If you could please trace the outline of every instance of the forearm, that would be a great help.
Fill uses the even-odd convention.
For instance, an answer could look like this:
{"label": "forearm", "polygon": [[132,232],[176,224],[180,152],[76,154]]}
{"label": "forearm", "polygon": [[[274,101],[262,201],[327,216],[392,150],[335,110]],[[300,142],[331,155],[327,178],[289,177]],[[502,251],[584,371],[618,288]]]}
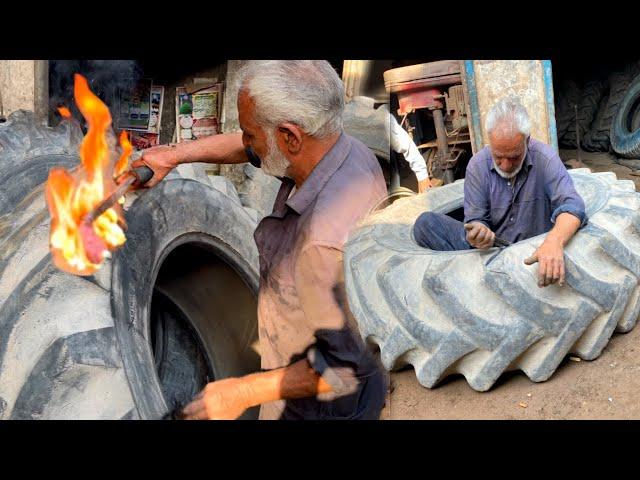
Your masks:
{"label": "forearm", "polygon": [[577,231],[581,224],[581,220],[572,214],[564,212],[558,215],[556,219],[555,225],[547,235],[545,240],[558,241],[563,248]]}
{"label": "forearm", "polygon": [[227,134],[213,135],[189,142],[185,142],[175,145],[175,161],[176,165],[186,163],[200,162],[220,164],[234,164],[247,162],[248,159],[243,146],[241,133]]}
{"label": "forearm", "polygon": [[331,392],[331,386],[312,369],[305,358],[286,367],[264,372],[252,374],[242,377],[247,389],[250,406],[255,406],[272,401],[310,397],[322,393]]}

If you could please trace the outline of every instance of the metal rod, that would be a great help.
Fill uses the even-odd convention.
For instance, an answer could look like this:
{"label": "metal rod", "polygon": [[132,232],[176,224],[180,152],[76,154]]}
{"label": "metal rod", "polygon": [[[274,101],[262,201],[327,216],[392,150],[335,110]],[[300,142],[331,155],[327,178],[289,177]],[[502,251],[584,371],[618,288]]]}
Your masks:
{"label": "metal rod", "polygon": [[120,198],[127,192],[129,188],[136,180],[136,176],[128,176],[116,189],[113,193],[106,198],[93,210],[85,217],[84,222],[91,223],[107,210],[115,205],[119,198]]}
{"label": "metal rod", "polygon": [[581,162],[581,154],[580,139],[580,135],[579,128],[580,128],[578,120],[578,106],[576,103],[574,106],[576,119],[575,117],[576,125],[576,135],[577,155],[577,159],[580,164]]}
{"label": "metal rod", "polygon": [[[460,135],[460,139],[452,140],[448,140],[447,145],[452,146],[465,143],[471,143],[471,141],[467,134],[462,134],[464,135]],[[437,146],[437,141],[429,141],[431,142],[424,143],[418,146],[419,149],[428,148],[432,148]]]}
{"label": "metal rod", "polygon": [[444,123],[442,110],[438,109],[434,109],[433,112],[434,122],[436,130],[438,155],[437,156],[437,163],[443,172],[443,181],[445,184],[452,183],[453,179],[453,173],[451,169],[447,167],[449,157],[448,140]]}
{"label": "metal rod", "polygon": [[495,237],[494,240],[494,246],[502,247],[506,247],[511,245],[511,242],[510,242],[498,237]]}
{"label": "metal rod", "polygon": [[448,144],[446,132],[443,117],[442,110],[438,109],[434,109],[433,112],[434,121],[436,132],[437,140],[438,156],[440,160],[444,159],[448,157]]}
{"label": "metal rod", "polygon": [[37,120],[48,126],[49,100],[49,60],[34,60],[34,114]]}

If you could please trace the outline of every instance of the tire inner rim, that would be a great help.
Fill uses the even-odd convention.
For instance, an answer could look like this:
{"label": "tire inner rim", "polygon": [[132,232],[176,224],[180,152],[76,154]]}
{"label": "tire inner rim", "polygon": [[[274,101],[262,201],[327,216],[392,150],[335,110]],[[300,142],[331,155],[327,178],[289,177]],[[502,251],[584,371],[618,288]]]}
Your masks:
{"label": "tire inner rim", "polygon": [[[170,411],[184,407],[208,382],[232,376],[239,376],[256,371],[260,367],[257,349],[256,295],[234,268],[212,246],[205,243],[189,242],[178,246],[167,255],[159,270],[154,287],[150,313],[148,338],[155,364],[155,368],[165,401]],[[257,408],[246,413],[242,418],[256,418]]]}

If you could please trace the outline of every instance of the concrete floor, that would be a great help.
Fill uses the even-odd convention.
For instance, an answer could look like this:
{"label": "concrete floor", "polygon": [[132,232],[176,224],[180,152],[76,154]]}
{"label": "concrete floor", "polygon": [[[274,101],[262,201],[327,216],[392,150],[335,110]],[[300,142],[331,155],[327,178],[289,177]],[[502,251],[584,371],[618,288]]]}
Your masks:
{"label": "concrete floor", "polygon": [[[601,356],[593,361],[574,361],[568,356],[548,381],[540,383],[531,382],[523,372],[509,372],[503,375],[490,391],[481,393],[473,390],[462,376],[453,376],[446,379],[436,388],[426,389],[418,383],[412,368],[391,374],[391,391],[381,418],[388,420],[413,419],[640,419],[640,402],[637,397],[640,390],[640,326],[626,334],[614,334]],[[609,154],[581,152],[581,161],[594,171],[614,171],[618,177],[633,180],[640,192],[640,176],[631,175],[632,170],[614,163],[615,158]],[[575,150],[564,150],[559,153],[564,160],[577,157]]]}
{"label": "concrete floor", "polygon": [[[581,151],[580,155],[582,163],[588,168],[595,172],[610,171],[614,172],[619,179],[628,179],[636,182],[636,189],[640,192],[640,172],[619,164],[615,162],[616,158],[613,154],[595,152],[593,153]],[[560,150],[560,157],[565,161],[577,158],[577,150]]]}

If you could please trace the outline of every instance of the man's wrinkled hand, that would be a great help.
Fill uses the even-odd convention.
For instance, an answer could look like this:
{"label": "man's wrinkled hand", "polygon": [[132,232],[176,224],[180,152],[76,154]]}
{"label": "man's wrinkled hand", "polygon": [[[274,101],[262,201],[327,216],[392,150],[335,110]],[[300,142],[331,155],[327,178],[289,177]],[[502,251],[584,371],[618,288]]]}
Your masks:
{"label": "man's wrinkled hand", "polygon": [[249,408],[253,406],[250,401],[251,397],[247,384],[240,378],[230,378],[208,383],[206,386],[182,411],[182,418],[186,420],[233,420],[238,418]]}
{"label": "man's wrinkled hand", "polygon": [[480,249],[487,249],[493,246],[495,238],[495,234],[487,226],[480,222],[472,222],[464,225],[466,232],[466,241],[473,247]]}
{"label": "man's wrinkled hand", "polygon": [[166,145],[161,145],[144,150],[141,157],[132,163],[132,168],[136,168],[145,165],[152,169],[154,173],[153,177],[143,186],[147,189],[158,184],[171,170],[177,166],[178,162],[175,147]]}
{"label": "man's wrinkled hand", "polygon": [[539,263],[538,272],[538,287],[544,287],[556,283],[563,287],[565,280],[564,250],[562,244],[558,240],[547,237],[540,247],[536,250],[532,256],[524,260],[525,265],[531,265],[537,262]]}

